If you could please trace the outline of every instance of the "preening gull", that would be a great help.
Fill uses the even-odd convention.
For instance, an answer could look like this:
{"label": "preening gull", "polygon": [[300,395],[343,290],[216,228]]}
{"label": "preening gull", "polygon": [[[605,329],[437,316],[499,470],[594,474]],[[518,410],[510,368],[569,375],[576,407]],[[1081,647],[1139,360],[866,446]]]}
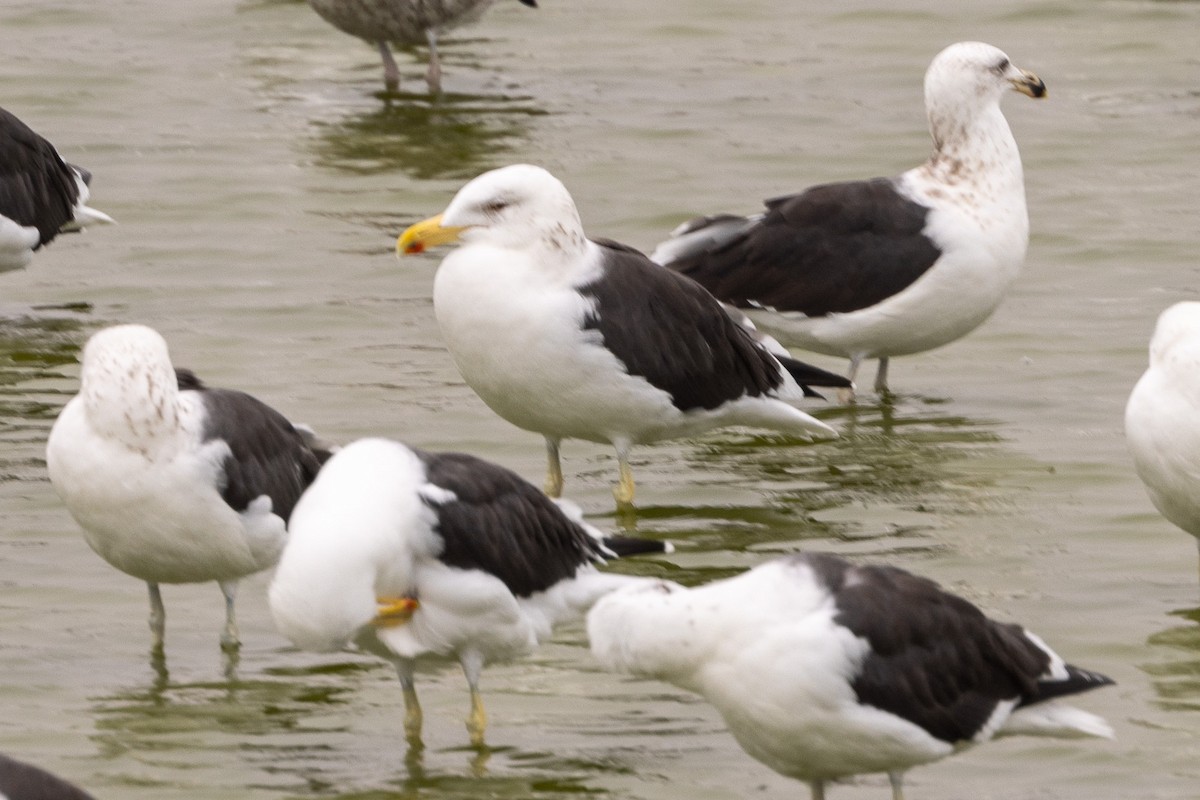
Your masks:
{"label": "preening gull", "polygon": [[933,582],[891,566],[858,566],[830,554],[803,554],[773,560],[740,575],[690,589],[665,581],[619,590],[600,600],[587,617],[592,653],[609,669],[663,680],[703,696],[719,710],[734,737],[747,753],[781,774],[808,782],[815,800],[823,800],[826,783],[860,773],[887,772],[895,800],[901,800],[901,776],[908,769],[1003,734],[1112,737],[1111,729],[1101,717],[1056,702],[1058,698],[1112,683],[1108,677],[1067,664],[1037,636],[1018,625],[994,622],[969,602],[943,591]]}
{"label": "preening gull", "polygon": [[1130,394],[1125,413],[1125,434],[1137,473],[1145,485],[1153,504],[1166,519],[1196,538],[1200,546],[1200,302],[1181,302],[1165,310],[1159,317],[1149,348],[1149,366]]}
{"label": "preening gull", "polygon": [[39,767],[0,754],[0,798],[7,800],[94,800],[93,796],[65,780]]}
{"label": "preening gull", "polygon": [[166,616],[158,584],[217,581],[226,599],[226,622],[220,641],[226,649],[239,644],[233,605],[238,579],[274,565],[284,544],[288,515],[328,454],[307,429],[297,428],[280,414],[248,394],[205,386],[191,371],[173,369],[165,340],[155,331],[142,325],[119,325],[94,333],[84,350],[79,393],[65,405],[50,433],[46,455],[50,481],[95,552],[115,567],[148,583],[151,606],[150,623],[156,648],[162,648]]}
{"label": "preening gull", "polygon": [[[429,47],[429,62],[425,80],[431,92],[439,92],[441,71],[437,48],[437,35],[446,29],[476,21],[496,0],[309,0],[309,4],[323,18],[338,29],[376,45],[383,61],[385,87],[390,92],[398,92],[400,80],[399,71],[389,47],[389,42],[410,45],[427,43]],[[519,0],[524,6],[537,7],[537,0]]]}
{"label": "preening gull", "polygon": [[925,76],[925,103],[935,151],[927,162],[896,177],[823,185],[765,202],[766,211],[753,216],[716,215],[687,222],[653,252],[652,259],[696,280],[721,300],[739,308],[784,345],[850,358],[849,378],[854,379],[862,359],[879,358],[875,389],[886,392],[888,358],[938,348],[967,334],[992,315],[1025,261],[1029,228],[1021,160],[1015,140],[998,104],[1008,89],[1039,99],[1047,94],[1044,83],[1033,73],[1017,68],[1001,50],[982,42],[963,42],[949,46],[935,57]]}
{"label": "preening gull", "polygon": [[804,438],[836,436],[833,429],[786,402],[814,393],[808,386],[848,386],[846,379],[789,358],[776,358],[723,312],[719,303],[695,282],[652,264],[642,253],[612,241],[587,239],[573,200],[561,182],[539,166],[515,165],[485,173],[461,188],[443,214],[409,227],[398,240],[397,251],[414,254],[430,246],[461,240],[462,245],[443,259],[434,282],[434,307],[443,338],[464,379],[500,417],[545,437],[549,464],[546,491],[556,497],[562,490],[559,443],[569,437],[610,443],[616,448],[621,476],[615,495],[622,505],[633,501],[634,484],[627,457],[633,445],[690,435],[727,425],[765,427]]}
{"label": "preening gull", "polygon": [[269,591],[270,607],[279,629],[301,648],[334,651],[352,642],[395,663],[406,699],[405,730],[410,744],[419,745],[422,717],[414,687],[414,660],[426,656],[458,659],[470,686],[471,711],[467,724],[473,744],[482,746],[486,721],[478,684],[483,665],[528,654],[564,619],[580,617],[602,594],[650,579],[599,572],[595,565],[618,555],[669,550],[662,542],[603,535],[584,521],[576,506],[551,499],[510,470],[466,454],[423,452],[386,439],[362,439],[344,447],[329,460],[292,515],[289,539]]}
{"label": "preening gull", "polygon": [[80,231],[89,224],[114,222],[111,217],[86,205],[91,175],[88,171],[65,162],[51,143],[36,133],[13,114],[0,107],[0,272],[23,268],[30,263],[34,251],[49,243],[60,233]]}

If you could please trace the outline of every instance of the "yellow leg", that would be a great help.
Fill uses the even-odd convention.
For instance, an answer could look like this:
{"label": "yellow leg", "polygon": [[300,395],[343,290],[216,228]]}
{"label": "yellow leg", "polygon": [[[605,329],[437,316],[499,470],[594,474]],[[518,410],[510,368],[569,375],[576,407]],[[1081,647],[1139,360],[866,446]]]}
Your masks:
{"label": "yellow leg", "polygon": [[561,497],[564,482],[559,453],[559,439],[545,438],[547,454],[547,475],[544,489],[546,494],[553,499]]}
{"label": "yellow leg", "polygon": [[477,689],[472,688],[470,693],[471,701],[471,712],[467,720],[466,726],[470,736],[471,744],[476,747],[482,747],[484,743],[484,735],[487,724],[487,717],[481,696]]}
{"label": "yellow leg", "polygon": [[404,728],[406,739],[411,748],[422,748],[421,734],[423,723],[423,714],[415,690],[414,673],[412,661],[400,659],[394,663],[402,686],[405,709]]}
{"label": "yellow leg", "polygon": [[418,747],[422,745],[421,734],[423,723],[423,713],[413,686],[404,687],[405,716],[404,721],[404,727],[406,739],[411,746]]}
{"label": "yellow leg", "polygon": [[628,462],[628,452],[618,449],[619,471],[619,482],[614,489],[614,496],[619,507],[625,507],[632,506],[635,493],[635,485],[631,467]]}
{"label": "yellow leg", "polygon": [[409,622],[413,614],[419,607],[419,603],[415,598],[407,597],[386,597],[377,599],[377,613],[372,622],[376,627],[395,627]]}
{"label": "yellow leg", "polygon": [[847,405],[854,402],[856,394],[853,384],[856,378],[857,373],[863,357],[859,354],[851,357],[847,378],[851,381],[852,386],[848,388],[839,388],[837,391],[838,400],[840,404]]}

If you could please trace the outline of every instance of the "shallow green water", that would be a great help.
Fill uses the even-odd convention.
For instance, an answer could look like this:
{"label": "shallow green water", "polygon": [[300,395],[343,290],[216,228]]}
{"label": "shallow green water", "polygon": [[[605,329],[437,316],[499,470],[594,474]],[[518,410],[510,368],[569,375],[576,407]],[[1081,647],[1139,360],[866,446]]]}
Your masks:
{"label": "shallow green water", "polygon": [[[610,451],[580,442],[565,446],[566,489],[596,524],[671,537],[675,555],[622,567],[697,583],[806,546],[886,559],[936,578],[1001,617],[1026,621],[1068,658],[1116,677],[1120,685],[1079,700],[1114,723],[1117,742],[1002,741],[909,774],[911,798],[1200,798],[1200,596],[1195,543],[1156,515],[1130,467],[1120,420],[1159,310],[1197,293],[1200,103],[1197,2],[722,2],[544,1],[536,12],[509,1],[444,44],[444,97],[424,95],[423,64],[402,56],[406,95],[383,102],[375,53],[296,2],[8,2],[0,6],[0,101],[94,173],[94,203],[122,224],[57,241],[25,272],[0,275],[0,750],[41,763],[88,786],[99,798],[190,800],[205,798],[722,798],[803,796],[805,790],[744,756],[706,705],[668,687],[598,673],[575,626],[527,660],[485,672],[493,751],[486,760],[465,746],[466,686],[452,664],[420,675],[428,749],[405,754],[399,689],[389,667],[367,657],[298,654],[270,627],[261,575],[243,585],[240,608],[244,645],[238,664],[224,663],[215,643],[222,611],[216,586],[169,587],[167,663],[150,659],[144,587],[108,567],[88,549],[46,481],[41,448],[59,406],[75,391],[76,353],[91,331],[113,322],[142,321],[165,333],[175,357],[214,384],[245,388],[338,441],[375,433],[493,458],[540,482],[542,443],[496,418],[461,383],[437,336],[429,296],[437,255],[396,262],[390,248],[403,225],[441,210],[460,183],[484,169],[520,160],[545,164],[572,189],[589,231],[647,248],[693,212],[754,209],[760,199],[823,181],[899,172],[929,152],[919,92],[926,63],[947,42],[975,37],[998,45],[1048,83],[1048,102],[1010,96],[1004,106],[1024,155],[1033,235],[1025,272],[996,316],[963,342],[893,363],[894,404],[817,408],[844,436],[832,445],[806,446],[735,431],[635,451],[640,507],[635,520],[612,517]],[[832,790],[842,800],[887,797],[886,780],[876,775]]]}

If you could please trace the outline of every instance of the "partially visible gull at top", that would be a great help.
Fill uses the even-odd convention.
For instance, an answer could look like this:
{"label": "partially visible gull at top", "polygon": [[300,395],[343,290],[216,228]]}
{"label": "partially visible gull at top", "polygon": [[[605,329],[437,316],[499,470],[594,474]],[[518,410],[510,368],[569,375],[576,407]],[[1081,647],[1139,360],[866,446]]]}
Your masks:
{"label": "partially visible gull at top", "polygon": [[150,622],[155,650],[162,649],[166,617],[159,584],[218,581],[226,602],[226,623],[220,639],[224,649],[236,648],[239,642],[234,610],[238,579],[274,565],[284,545],[288,515],[329,454],[308,429],[294,425],[276,411],[247,393],[208,387],[190,371],[173,367],[165,340],[155,331],[142,325],[118,325],[94,333],[84,349],[79,393],[64,406],[51,431],[45,450],[50,481],[94,551],[119,570],[147,582],[151,606]]}
{"label": "partially visible gull at top", "polygon": [[[441,69],[437,46],[437,36],[449,28],[477,21],[496,0],[309,0],[309,4],[325,20],[340,30],[377,46],[383,62],[385,88],[390,92],[398,92],[400,84],[400,73],[388,43],[408,45],[428,44],[429,56],[426,80],[429,91],[437,93],[441,87]],[[528,7],[537,7],[537,0],[518,0]]]}
{"label": "partially visible gull at top", "polygon": [[561,440],[575,438],[614,445],[621,475],[614,495],[622,506],[633,502],[634,484],[628,457],[632,446],[697,434],[722,426],[741,425],[772,429],[805,439],[836,436],[830,427],[788,403],[816,393],[809,386],[847,387],[846,379],[791,359],[774,356],[722,311],[720,304],[694,281],[654,265],[642,253],[613,241],[587,239],[572,197],[560,181],[539,166],[513,165],[482,174],[460,189],[443,214],[409,227],[398,240],[397,251],[412,253],[461,239],[462,245],[444,258],[434,279],[434,310],[445,343],[467,384],[500,416],[518,426],[544,435],[548,456],[547,493],[558,497],[564,483],[558,454]]}
{"label": "partially visible gull at top", "polygon": [[419,747],[423,719],[413,680],[418,660],[454,658],[460,662],[470,688],[471,710],[467,724],[473,745],[483,746],[487,719],[478,684],[484,665],[524,656],[549,637],[557,623],[578,618],[603,594],[651,579],[598,571],[598,565],[617,556],[671,551],[665,542],[627,537],[607,537],[585,522],[574,504],[552,500],[512,471],[467,454],[423,452],[388,439],[361,439],[342,448],[329,461],[297,505],[291,521],[290,536],[269,591],[271,611],[279,629],[298,646],[317,651],[336,650],[353,643],[394,663],[404,692],[406,739]]}
{"label": "partially visible gull at top", "polygon": [[853,380],[863,359],[880,359],[874,389],[886,393],[889,358],[935,349],[968,334],[992,314],[1015,279],[1025,259],[1029,230],[1022,165],[1016,142],[998,104],[1009,89],[1034,98],[1046,97],[1045,84],[1035,75],[1014,65],[1003,51],[981,42],[961,42],[947,47],[934,58],[925,76],[925,105],[935,150],[927,162],[896,177],[813,186],[801,193],[768,200],[764,212],[747,217],[724,214],[693,220],[679,227],[650,257],[700,282],[719,299],[742,310],[785,346],[850,358],[849,377]]}
{"label": "partially visible gull at top", "polygon": [[89,186],[91,175],[87,170],[65,162],[51,143],[35,132],[13,114],[0,107],[0,272],[23,268],[31,262],[34,252],[50,242],[60,233],[76,232],[93,223],[114,223],[111,217],[86,205],[90,195]]}

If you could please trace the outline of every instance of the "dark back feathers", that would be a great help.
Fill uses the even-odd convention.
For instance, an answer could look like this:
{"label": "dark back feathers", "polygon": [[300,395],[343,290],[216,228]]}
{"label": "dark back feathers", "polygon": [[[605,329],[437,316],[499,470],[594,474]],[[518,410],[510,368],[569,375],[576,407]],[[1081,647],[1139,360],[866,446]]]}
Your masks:
{"label": "dark back feathers", "polygon": [[970,740],[985,725],[999,702],[1016,700],[1021,706],[1103,685],[1095,675],[1075,668],[1069,681],[1040,681],[1050,663],[1050,656],[1027,637],[1019,625],[994,622],[966,600],[946,592],[934,582],[890,566],[856,566],[830,554],[809,554],[795,557],[810,566],[835,597],[838,613],[834,621],[867,640],[871,650],[851,684],[860,702],[888,711],[920,726],[936,738],[952,743]]}
{"label": "dark back feathers", "polygon": [[310,448],[305,437],[281,414],[252,396],[238,391],[208,387],[189,369],[175,369],[179,388],[201,393],[207,416],[203,435],[204,441],[219,439],[227,442],[231,451],[224,463],[224,479],[220,491],[225,502],[236,511],[244,511],[254,499],[265,494],[271,497],[273,512],[286,522],[304,490],[315,478],[321,466],[330,455],[327,451]]}
{"label": "dark back feathers", "polygon": [[424,498],[438,516],[437,531],[445,545],[439,558],[448,565],[466,570],[479,569],[500,579],[517,597],[526,597],[574,576],[581,566],[603,560],[602,544],[569,517],[537,488],[506,468],[462,453],[431,453],[415,450],[426,469],[428,482],[456,495],[448,503]]}
{"label": "dark back feathers", "polygon": [[930,209],[899,194],[891,178],[815,186],[799,194],[769,200],[763,220],[727,242],[672,263],[670,267],[697,281],[719,299],[739,307],[757,305],[814,316],[853,311],[872,306],[913,284],[941,256],[941,251],[923,232]]}
{"label": "dark back feathers", "polygon": [[0,214],[24,226],[35,226],[40,234],[39,247],[51,241],[63,225],[74,218],[74,207],[79,194],[73,171],[60,157],[54,147],[8,111],[0,108]]}
{"label": "dark back feathers", "polygon": [[712,409],[745,395],[758,396],[778,388],[783,382],[778,362],[723,312],[718,302],[697,283],[659,266],[633,248],[606,240],[595,240],[604,251],[605,271],[602,277],[578,290],[595,301],[596,312],[584,322],[584,328],[599,330],[605,347],[621,360],[630,374],[641,377],[671,396],[673,404],[681,410]]}

